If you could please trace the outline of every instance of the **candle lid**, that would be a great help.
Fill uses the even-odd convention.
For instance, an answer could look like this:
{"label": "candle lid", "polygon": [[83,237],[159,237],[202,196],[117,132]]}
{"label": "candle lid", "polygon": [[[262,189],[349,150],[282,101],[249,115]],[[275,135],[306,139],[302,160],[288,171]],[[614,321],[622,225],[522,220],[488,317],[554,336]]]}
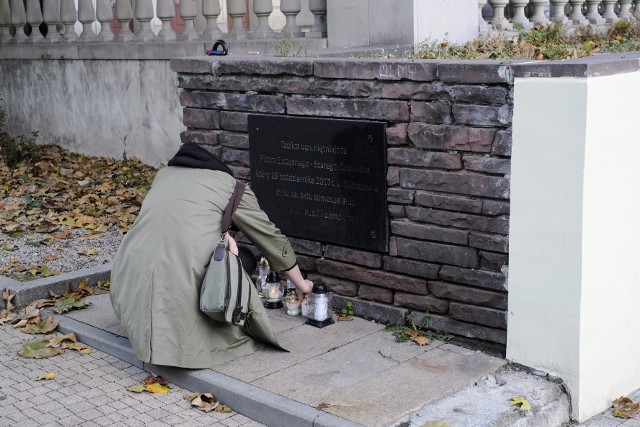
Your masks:
{"label": "candle lid", "polygon": [[273,270],[270,270],[267,276],[267,282],[271,283],[280,282],[280,280],[279,276],[277,272]]}
{"label": "candle lid", "polygon": [[328,290],[326,284],[323,282],[314,282],[313,288],[312,289],[312,293],[317,294],[323,294],[328,292]]}
{"label": "candle lid", "polygon": [[269,266],[269,264],[265,257],[261,257],[260,261],[259,262],[259,266],[262,268],[268,268]]}

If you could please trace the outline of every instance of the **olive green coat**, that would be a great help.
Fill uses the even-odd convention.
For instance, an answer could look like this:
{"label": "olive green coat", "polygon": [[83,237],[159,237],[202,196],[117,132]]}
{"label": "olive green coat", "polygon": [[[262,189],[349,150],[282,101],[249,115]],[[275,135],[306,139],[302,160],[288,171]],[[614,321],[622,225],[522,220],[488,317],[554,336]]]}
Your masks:
{"label": "olive green coat", "polygon": [[[138,218],[124,238],[112,265],[111,282],[111,301],[116,315],[125,329],[137,357],[144,362],[187,368],[208,368],[220,363],[252,353],[263,345],[246,333],[247,329],[212,320],[199,311],[199,292],[208,262],[219,239],[222,215],[235,186],[236,180],[225,172],[181,167],[166,167],[159,171],[142,205]],[[253,192],[248,187],[231,221],[261,250],[274,270],[287,270],[295,264],[296,257],[287,239],[270,221],[260,208]],[[250,326],[252,332],[267,342],[278,345],[257,293],[253,292],[251,302],[252,318]]]}

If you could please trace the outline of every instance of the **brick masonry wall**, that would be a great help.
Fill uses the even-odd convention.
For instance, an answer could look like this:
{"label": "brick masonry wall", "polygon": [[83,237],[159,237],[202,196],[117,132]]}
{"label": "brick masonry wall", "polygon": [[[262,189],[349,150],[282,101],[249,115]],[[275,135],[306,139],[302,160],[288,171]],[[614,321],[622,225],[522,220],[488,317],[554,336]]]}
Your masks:
{"label": "brick masonry wall", "polygon": [[181,140],[201,144],[220,156],[234,171],[238,178],[248,180],[250,176],[247,118],[250,113],[262,113],[316,117],[381,120],[387,122],[387,196],[390,219],[390,249],[388,253],[377,253],[295,238],[291,238],[302,268],[308,271],[311,279],[321,278],[338,294],[355,303],[357,313],[384,322],[396,321],[411,311],[431,314],[430,328],[506,345],[506,330],[510,155],[511,151],[512,77],[506,68],[495,62],[453,62],[338,59],[185,59],[172,59],[172,69],[178,73],[186,129]]}

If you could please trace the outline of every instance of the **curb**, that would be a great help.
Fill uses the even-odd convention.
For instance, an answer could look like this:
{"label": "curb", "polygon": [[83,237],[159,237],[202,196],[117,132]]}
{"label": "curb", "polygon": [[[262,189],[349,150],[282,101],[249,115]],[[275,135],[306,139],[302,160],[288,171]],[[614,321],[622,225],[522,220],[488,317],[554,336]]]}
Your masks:
{"label": "curb", "polygon": [[58,330],[64,334],[73,332],[81,342],[148,372],[160,375],[168,381],[188,390],[213,392],[222,402],[234,402],[230,405],[233,410],[268,426],[307,427],[362,427],[361,425],[282,396],[208,369],[192,370],[143,363],[135,357],[131,345],[127,339],[64,316],[55,315],[59,323]]}
{"label": "curb", "polygon": [[[110,263],[89,268],[27,282],[20,282],[4,276],[0,276],[0,290],[4,289],[8,289],[10,293],[15,294],[12,303],[17,306],[25,305],[34,300],[51,298],[49,292],[62,293],[69,290],[70,286],[78,285],[82,281],[86,281],[89,285],[94,286],[98,281],[110,279],[111,265]],[[5,301],[0,299],[0,308],[5,308]]]}

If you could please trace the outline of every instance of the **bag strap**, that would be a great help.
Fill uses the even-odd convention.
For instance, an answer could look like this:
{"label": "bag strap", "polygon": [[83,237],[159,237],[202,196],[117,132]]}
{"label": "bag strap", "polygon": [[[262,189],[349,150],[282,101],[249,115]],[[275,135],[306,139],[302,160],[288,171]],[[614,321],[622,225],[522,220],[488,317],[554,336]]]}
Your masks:
{"label": "bag strap", "polygon": [[225,210],[222,221],[221,230],[221,234],[225,233],[229,230],[231,223],[232,216],[239,205],[246,187],[244,183],[237,181],[234,191]]}

